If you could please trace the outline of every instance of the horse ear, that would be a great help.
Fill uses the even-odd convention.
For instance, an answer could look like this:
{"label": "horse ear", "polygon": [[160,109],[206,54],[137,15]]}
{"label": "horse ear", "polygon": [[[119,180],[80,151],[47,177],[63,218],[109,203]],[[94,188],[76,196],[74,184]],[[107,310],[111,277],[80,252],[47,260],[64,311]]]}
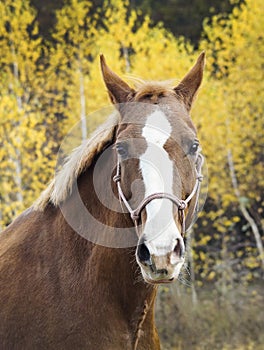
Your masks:
{"label": "horse ear", "polygon": [[195,64],[192,68],[178,85],[174,89],[177,95],[181,98],[182,98],[188,111],[190,110],[195,97],[199,87],[200,87],[202,81],[204,68],[205,64],[205,52],[202,52],[198,58]]}
{"label": "horse ear", "polygon": [[105,59],[103,55],[100,55],[101,70],[106,87],[107,87],[110,98],[113,104],[124,103],[128,101],[129,96],[131,96],[134,92],[134,90],[126,83],[115,73],[107,66]]}

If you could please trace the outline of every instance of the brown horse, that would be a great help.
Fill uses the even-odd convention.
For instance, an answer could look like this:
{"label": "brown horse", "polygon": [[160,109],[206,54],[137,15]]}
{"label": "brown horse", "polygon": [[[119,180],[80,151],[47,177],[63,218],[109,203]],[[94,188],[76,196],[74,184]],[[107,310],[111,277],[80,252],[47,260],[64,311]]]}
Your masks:
{"label": "brown horse", "polygon": [[73,153],[53,181],[35,204],[19,216],[0,236],[0,349],[30,349],[149,350],[161,349],[154,322],[154,304],[158,284],[171,282],[177,278],[184,261],[184,238],[185,224],[189,226],[195,214],[199,188],[201,161],[196,131],[189,114],[193,100],[201,83],[204,65],[204,53],[202,53],[194,66],[175,88],[162,83],[143,83],[134,90],[108,68],[102,55],[101,60],[102,74],[111,99],[118,110],[95,135]]}

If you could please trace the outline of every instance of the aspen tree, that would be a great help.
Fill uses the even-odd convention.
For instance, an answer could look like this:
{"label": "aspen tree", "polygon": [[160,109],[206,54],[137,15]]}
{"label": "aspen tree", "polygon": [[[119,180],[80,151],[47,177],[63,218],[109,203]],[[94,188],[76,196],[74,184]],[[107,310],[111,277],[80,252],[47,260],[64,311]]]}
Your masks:
{"label": "aspen tree", "polygon": [[62,103],[66,108],[62,111],[66,119],[66,127],[65,131],[79,121],[81,122],[81,134],[82,140],[86,140],[88,131],[87,120],[87,114],[91,107],[87,103],[87,99],[90,94],[88,86],[90,67],[94,59],[93,54],[93,46],[96,39],[96,15],[92,16],[90,13],[92,3],[88,1],[69,0],[62,9],[56,12],[57,22],[52,36],[56,43],[50,55],[50,68],[52,78],[51,82],[56,82],[57,93],[65,97]]}
{"label": "aspen tree", "polygon": [[[212,23],[206,22],[204,28],[205,32],[201,47],[207,51],[207,69],[210,74],[197,103],[196,110],[200,116],[201,128],[200,133],[209,168],[210,179],[209,186],[209,195],[213,202],[212,209],[203,218],[205,232],[212,222],[215,231],[214,235],[208,240],[212,244],[214,239],[224,239],[229,251],[230,264],[240,271],[247,280],[253,278],[252,272],[263,265],[263,245],[260,232],[263,228],[263,180],[263,90],[263,39],[260,34],[264,29],[264,14],[262,10],[263,5],[262,1],[247,0],[235,8],[229,17],[217,16],[213,17]],[[232,247],[234,241],[239,242],[243,241],[243,248],[237,249]],[[253,248],[248,235],[254,239],[257,249]]]}
{"label": "aspen tree", "polygon": [[44,187],[48,172],[45,163],[45,156],[48,152],[48,143],[45,137],[45,130],[40,102],[41,86],[43,79],[42,73],[37,67],[42,56],[42,43],[38,35],[38,28],[35,20],[36,14],[27,0],[23,1],[6,0],[0,3],[0,48],[1,52],[0,61],[0,74],[1,78],[0,99],[1,118],[0,122],[1,148],[0,187],[1,191],[1,215],[3,225],[7,223],[24,208],[30,205]]}

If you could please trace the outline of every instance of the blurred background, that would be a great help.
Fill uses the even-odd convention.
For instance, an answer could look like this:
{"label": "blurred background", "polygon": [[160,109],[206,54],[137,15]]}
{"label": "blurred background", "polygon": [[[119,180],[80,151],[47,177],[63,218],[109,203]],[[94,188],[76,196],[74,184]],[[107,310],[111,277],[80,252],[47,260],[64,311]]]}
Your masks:
{"label": "blurred background", "polygon": [[163,286],[159,289],[156,318],[163,350],[190,349],[256,350],[264,348],[263,276],[264,266],[263,234],[264,228],[263,208],[264,198],[263,154],[264,66],[264,8],[262,0],[133,0],[96,0],[92,1],[76,0],[5,0],[0,3],[0,197],[0,232],[18,214],[33,203],[53,176],[57,153],[64,136],[80,120],[84,140],[105,118],[99,113],[91,113],[109,104],[99,69],[98,55],[103,52],[110,67],[125,79],[140,77],[144,79],[181,79],[192,65],[202,50],[206,50],[207,60],[205,78],[192,114],[207,161],[209,177],[207,202],[197,221],[187,236],[188,260],[179,282],[169,287]]}

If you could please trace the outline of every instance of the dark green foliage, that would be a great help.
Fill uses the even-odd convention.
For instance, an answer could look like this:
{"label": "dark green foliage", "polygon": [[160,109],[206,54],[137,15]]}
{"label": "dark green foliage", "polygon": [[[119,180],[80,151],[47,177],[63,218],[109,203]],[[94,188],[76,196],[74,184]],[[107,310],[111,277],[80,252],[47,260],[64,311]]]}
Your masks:
{"label": "dark green foliage", "polygon": [[209,17],[214,14],[229,12],[232,10],[229,0],[165,0],[161,1],[149,0],[141,0],[137,1],[131,1],[134,6],[138,5],[143,11],[151,14],[151,17],[155,23],[162,21],[167,29],[171,30],[174,35],[179,36],[184,36],[192,41],[197,46],[202,30],[202,25],[204,18]]}
{"label": "dark green foliage", "polygon": [[[192,41],[192,42],[196,47],[201,35],[203,19],[217,13],[228,13],[232,11],[232,6],[229,0],[165,0],[161,1],[149,0],[130,0],[131,7],[142,10],[143,14],[149,14],[154,23],[163,22],[165,27],[171,31],[175,36],[184,36]],[[66,1],[60,0],[55,1],[51,0],[31,0],[31,4],[37,9],[38,13],[37,19],[38,19],[40,27],[40,33],[47,39],[51,39],[50,34],[55,22],[55,11],[61,8]],[[102,7],[103,0],[92,0],[93,6],[93,12]]]}

